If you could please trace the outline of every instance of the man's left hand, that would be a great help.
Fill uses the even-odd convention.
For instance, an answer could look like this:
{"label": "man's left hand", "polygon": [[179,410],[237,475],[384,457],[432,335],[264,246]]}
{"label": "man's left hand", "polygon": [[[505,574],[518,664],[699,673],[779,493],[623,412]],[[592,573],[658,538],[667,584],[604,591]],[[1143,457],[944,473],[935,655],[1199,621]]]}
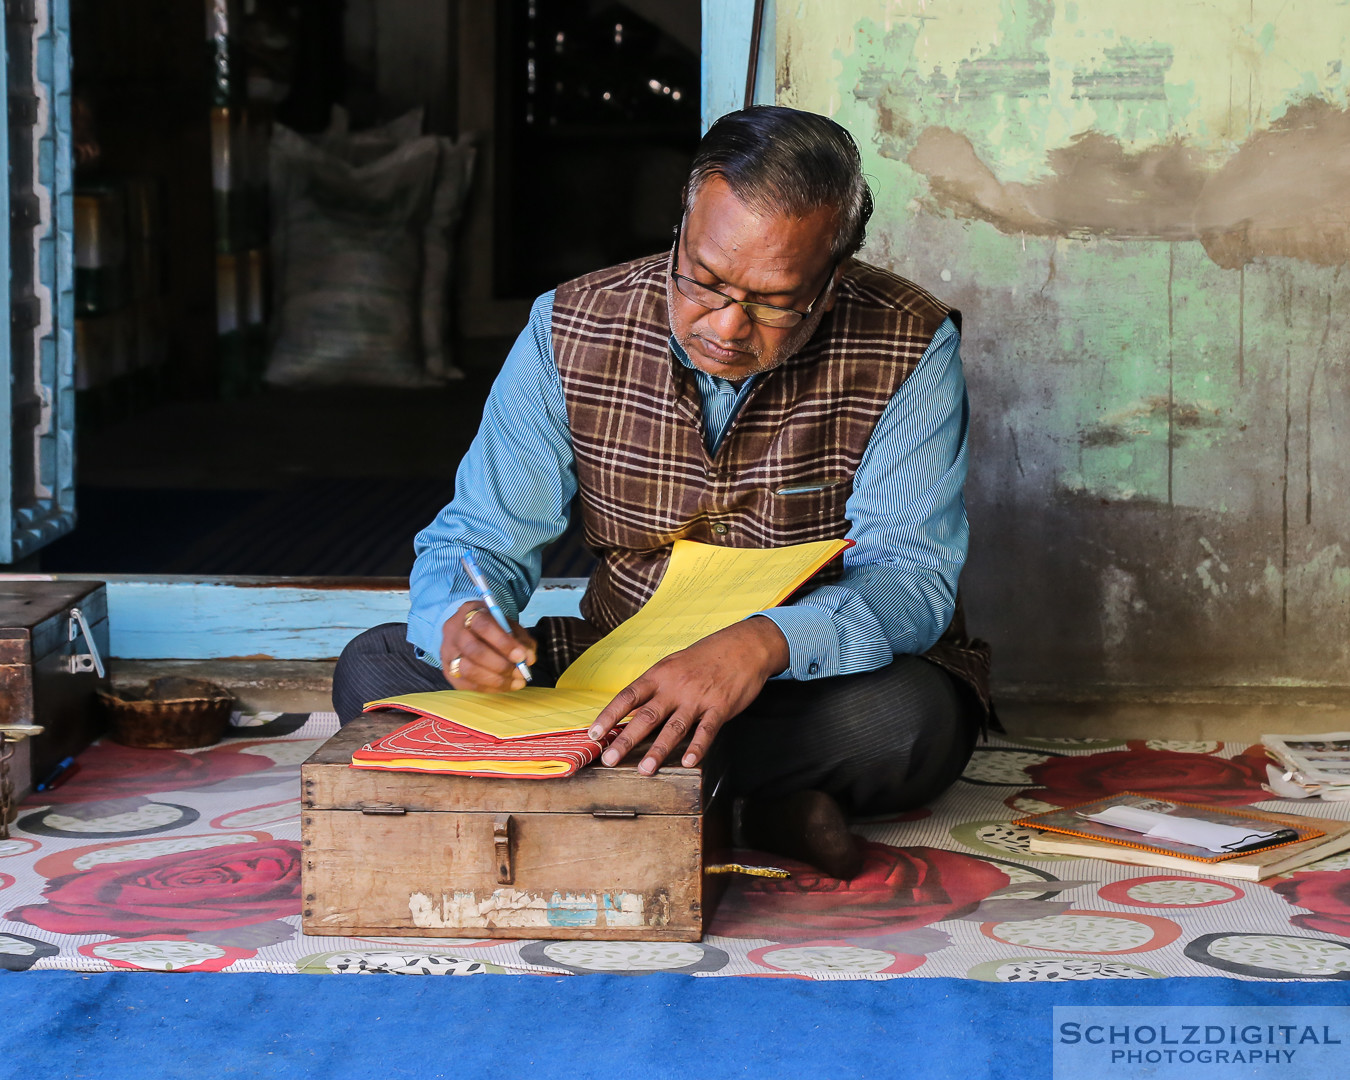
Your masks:
{"label": "man's left hand", "polygon": [[680,763],[690,768],[703,759],[721,727],[751,704],[769,678],[790,666],[788,642],[774,622],[766,617],[752,617],[708,636],[689,647],[663,659],[618,694],[599,715],[588,734],[597,741],[627,715],[632,718],[601,758],[606,765],[614,765],[658,727],[660,733],[638,767],[640,772],[650,776],[692,729],[695,733]]}

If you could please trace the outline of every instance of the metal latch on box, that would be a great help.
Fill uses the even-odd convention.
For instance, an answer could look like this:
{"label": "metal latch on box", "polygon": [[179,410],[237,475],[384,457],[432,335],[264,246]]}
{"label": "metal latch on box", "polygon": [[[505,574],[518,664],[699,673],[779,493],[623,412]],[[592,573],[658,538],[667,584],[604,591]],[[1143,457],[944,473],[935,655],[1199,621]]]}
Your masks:
{"label": "metal latch on box", "polygon": [[82,634],[89,651],[85,653],[72,653],[68,658],[68,669],[71,674],[93,671],[101,678],[105,677],[105,669],[92,633],[81,609],[76,607],[70,609],[69,620],[68,640],[75,643]]}
{"label": "metal latch on box", "polygon": [[513,819],[509,813],[502,813],[495,816],[493,824],[494,850],[497,866],[497,883],[502,884],[514,884],[514,869],[512,859],[512,845]]}

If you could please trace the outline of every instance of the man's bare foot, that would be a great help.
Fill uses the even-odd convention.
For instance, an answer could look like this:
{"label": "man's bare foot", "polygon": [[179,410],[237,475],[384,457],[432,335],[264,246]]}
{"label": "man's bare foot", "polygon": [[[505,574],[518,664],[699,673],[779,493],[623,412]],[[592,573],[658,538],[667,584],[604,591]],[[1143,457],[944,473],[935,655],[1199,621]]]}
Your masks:
{"label": "man's bare foot", "polygon": [[850,831],[844,811],[833,798],[824,792],[807,790],[783,798],[768,800],[745,799],[740,809],[738,842],[757,849],[790,857],[808,863],[830,876],[841,879],[851,879],[862,869],[863,857],[860,840]]}

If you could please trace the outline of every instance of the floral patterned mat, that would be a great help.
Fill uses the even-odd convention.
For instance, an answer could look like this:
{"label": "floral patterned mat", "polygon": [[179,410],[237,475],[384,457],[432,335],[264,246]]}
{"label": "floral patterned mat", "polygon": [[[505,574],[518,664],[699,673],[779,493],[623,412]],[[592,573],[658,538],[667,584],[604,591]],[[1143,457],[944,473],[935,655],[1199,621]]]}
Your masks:
{"label": "floral patterned mat", "polygon": [[1207,976],[1247,979],[1350,979],[1350,851],[1262,884],[1029,851],[1026,832],[1008,823],[1021,813],[1077,803],[1119,790],[1167,791],[1177,800],[1350,818],[1350,804],[1296,803],[1271,799],[1261,786],[1265,762],[1258,746],[1154,741],[999,739],[979,747],[962,780],[930,808],[857,825],[867,842],[866,868],[856,880],[841,883],[798,865],[789,880],[739,879],[729,889],[702,944],[623,942],[314,938],[300,933],[299,764],[337,728],[333,713],[246,716],[221,745],[197,752],[140,751],[104,742],[81,755],[78,774],[52,792],[29,799],[0,848],[0,969],[259,971],[322,973],[398,972],[431,974],[645,972],[837,979],[945,976],[1012,982]]}

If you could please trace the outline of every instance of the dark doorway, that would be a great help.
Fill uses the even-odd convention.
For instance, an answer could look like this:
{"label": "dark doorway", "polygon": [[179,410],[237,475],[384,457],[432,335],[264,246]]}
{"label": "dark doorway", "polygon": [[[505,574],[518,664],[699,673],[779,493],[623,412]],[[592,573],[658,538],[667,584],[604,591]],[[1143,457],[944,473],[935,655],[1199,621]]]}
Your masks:
{"label": "dark doorway", "polygon": [[[156,0],[72,0],[78,191],[86,214],[78,269],[76,531],[40,553],[42,570],[120,573],[405,574],[412,563],[412,536],[451,497],[456,468],[479,422],[483,403],[532,298],[570,277],[667,247],[679,212],[678,193],[699,133],[699,0],[500,0],[485,9],[466,0],[221,0],[185,5]],[[413,387],[275,386],[265,379],[276,328],[279,265],[268,153],[282,125],[315,146],[332,134],[336,105],[353,133],[418,113],[421,134],[452,140],[472,137],[479,152],[466,202],[451,237],[452,265],[445,288],[446,332],[456,377]],[[468,288],[483,265],[489,268],[491,299],[506,316],[476,324],[463,313],[482,306]],[[545,572],[576,573],[575,550]],[[491,124],[481,127],[482,92],[489,91]],[[484,56],[490,58],[488,86],[474,82]]]}

